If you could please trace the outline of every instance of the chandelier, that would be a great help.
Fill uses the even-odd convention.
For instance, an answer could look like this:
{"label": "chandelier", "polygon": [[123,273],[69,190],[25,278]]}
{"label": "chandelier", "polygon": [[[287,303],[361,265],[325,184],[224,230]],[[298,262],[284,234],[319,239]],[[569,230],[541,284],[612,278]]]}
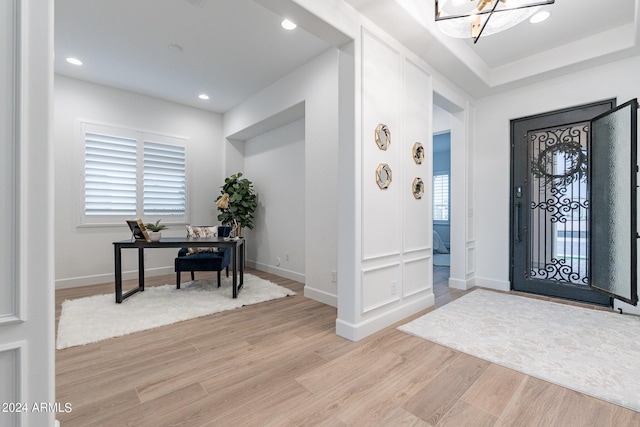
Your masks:
{"label": "chandelier", "polygon": [[555,0],[435,0],[435,21],[442,32],[450,36],[460,38],[472,38],[476,44],[481,34],[490,35],[510,28],[527,19],[545,5],[553,4]]}

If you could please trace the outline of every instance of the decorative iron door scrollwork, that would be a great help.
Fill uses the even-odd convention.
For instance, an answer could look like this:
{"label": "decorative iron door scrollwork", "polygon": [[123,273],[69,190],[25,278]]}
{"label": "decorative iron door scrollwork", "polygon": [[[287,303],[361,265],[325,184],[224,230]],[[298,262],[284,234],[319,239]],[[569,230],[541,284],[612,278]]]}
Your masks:
{"label": "decorative iron door scrollwork", "polygon": [[529,277],[584,285],[588,285],[588,227],[589,205],[587,189],[588,144],[589,122],[566,126],[529,132],[528,139],[530,153],[529,168],[530,209],[528,229],[529,233]]}

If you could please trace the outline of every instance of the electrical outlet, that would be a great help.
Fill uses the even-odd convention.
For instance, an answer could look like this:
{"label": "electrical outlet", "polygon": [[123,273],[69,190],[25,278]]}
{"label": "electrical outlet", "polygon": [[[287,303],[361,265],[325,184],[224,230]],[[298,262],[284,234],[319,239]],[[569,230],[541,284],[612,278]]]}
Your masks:
{"label": "electrical outlet", "polygon": [[285,256],[285,261],[289,261],[290,257],[289,253],[286,253]]}
{"label": "electrical outlet", "polygon": [[337,271],[331,271],[331,281],[334,283],[338,282],[337,281]]}
{"label": "electrical outlet", "polygon": [[391,294],[392,296],[396,296],[397,294],[397,283],[396,281],[392,281],[391,284]]}

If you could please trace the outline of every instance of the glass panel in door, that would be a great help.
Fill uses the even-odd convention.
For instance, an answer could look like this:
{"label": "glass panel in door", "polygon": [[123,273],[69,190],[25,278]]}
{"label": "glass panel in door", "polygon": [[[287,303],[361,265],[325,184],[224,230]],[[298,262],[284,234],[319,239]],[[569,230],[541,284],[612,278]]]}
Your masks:
{"label": "glass panel in door", "polygon": [[638,302],[637,287],[637,230],[636,225],[637,189],[637,101],[633,100],[592,120],[591,127],[591,201],[592,205],[591,234],[591,286],[609,295],[634,305]]}

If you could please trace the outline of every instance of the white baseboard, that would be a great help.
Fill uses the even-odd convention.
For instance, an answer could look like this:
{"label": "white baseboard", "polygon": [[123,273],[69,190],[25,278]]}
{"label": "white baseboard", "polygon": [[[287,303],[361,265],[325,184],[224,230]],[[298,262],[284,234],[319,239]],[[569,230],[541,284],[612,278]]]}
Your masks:
{"label": "white baseboard", "polygon": [[269,273],[292,280],[294,280],[303,283],[305,282],[305,274],[284,269],[274,266],[260,263],[250,260],[246,260],[245,265],[250,268]]}
{"label": "white baseboard", "polygon": [[[109,283],[114,281],[114,272],[95,275],[74,277],[61,279],[56,279],[55,284],[55,289],[60,289],[78,287],[82,286]],[[270,273],[303,283],[305,282],[305,275],[303,274],[276,267],[247,260],[245,266]],[[176,273],[173,266],[150,268],[145,269],[145,277],[151,277]],[[137,279],[138,275],[137,269],[121,273],[123,280]]]}
{"label": "white baseboard", "polygon": [[475,284],[475,279],[469,279],[463,280],[461,279],[449,278],[448,283],[449,287],[454,289],[465,290],[471,289]]}
{"label": "white baseboard", "polygon": [[408,304],[366,319],[356,324],[345,321],[339,318],[336,321],[336,334],[352,341],[357,341],[377,332],[416,313],[434,305],[435,299],[433,293],[416,300]]}
{"label": "white baseboard", "polygon": [[324,291],[309,287],[305,285],[304,292],[304,296],[308,298],[322,303],[337,308],[337,295],[331,294]]}
{"label": "white baseboard", "polygon": [[511,284],[509,281],[505,281],[479,277],[475,277],[475,285],[479,287],[487,288],[492,289],[503,291],[511,291]]}
{"label": "white baseboard", "polygon": [[[114,273],[107,273],[98,275],[84,276],[61,279],[56,279],[55,284],[55,289],[60,289],[78,287],[82,286],[109,283],[114,281]],[[169,267],[161,267],[145,269],[145,277],[150,277],[170,274],[174,273],[174,266]],[[132,271],[127,271],[122,273],[123,280],[137,279],[138,275],[137,269]]]}

